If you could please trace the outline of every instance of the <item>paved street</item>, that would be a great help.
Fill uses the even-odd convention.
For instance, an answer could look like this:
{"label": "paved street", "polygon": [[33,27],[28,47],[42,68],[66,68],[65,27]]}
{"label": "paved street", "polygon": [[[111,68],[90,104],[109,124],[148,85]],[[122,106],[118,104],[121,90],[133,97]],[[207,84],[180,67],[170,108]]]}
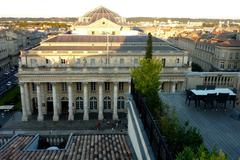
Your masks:
{"label": "paved street", "polygon": [[[45,121],[40,122],[35,119],[37,119],[35,115],[31,117],[30,116],[30,120],[26,122],[22,122],[21,119],[21,112],[16,112],[2,127],[0,130],[1,131],[35,131],[64,130],[97,130],[97,124],[98,120],[94,119],[93,120],[90,114],[90,120],[87,121],[79,120],[70,121],[61,119],[61,120],[57,122],[51,121],[53,120],[49,118],[44,120]],[[109,119],[107,120],[100,121],[99,120],[100,124],[99,130],[105,131],[103,130],[123,131],[126,131],[127,127],[127,121],[126,114],[123,115],[119,115],[120,121],[113,121]],[[74,115],[76,120],[78,115]]]}
{"label": "paved street", "polygon": [[240,108],[232,109],[231,104],[228,104],[227,111],[221,110],[216,111],[210,109],[205,112],[202,108],[195,108],[194,103],[192,103],[190,107],[185,104],[185,95],[177,93],[175,94],[168,94],[162,93],[160,96],[163,101],[170,105],[170,109],[175,109],[181,123],[189,119],[190,125],[197,127],[202,135],[203,136],[205,145],[209,148],[215,147],[218,149],[222,149],[228,156],[231,160],[235,160],[240,157],[240,120],[237,120],[236,113]]}
{"label": "paved street", "polygon": [[11,88],[15,85],[17,84],[17,77],[14,75],[18,72],[17,71],[16,69],[12,69],[10,72],[6,72],[0,75],[0,96],[5,93],[5,92]]}

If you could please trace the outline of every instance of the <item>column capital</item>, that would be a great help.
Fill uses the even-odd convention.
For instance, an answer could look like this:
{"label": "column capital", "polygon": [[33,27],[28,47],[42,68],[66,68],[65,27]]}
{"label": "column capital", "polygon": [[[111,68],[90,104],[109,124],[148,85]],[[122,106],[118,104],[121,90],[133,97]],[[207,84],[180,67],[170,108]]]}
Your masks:
{"label": "column capital", "polygon": [[87,85],[89,82],[81,82],[83,85]]}
{"label": "column capital", "polygon": [[22,86],[27,82],[19,82],[19,85]]}
{"label": "column capital", "polygon": [[49,82],[53,85],[51,86],[56,85],[56,82]]}
{"label": "column capital", "polygon": [[41,83],[39,82],[35,82],[35,83],[38,87]]}
{"label": "column capital", "polygon": [[113,82],[114,85],[118,85],[120,83],[118,82]]}
{"label": "column capital", "polygon": [[73,82],[67,82],[66,81],[67,85],[72,85]]}

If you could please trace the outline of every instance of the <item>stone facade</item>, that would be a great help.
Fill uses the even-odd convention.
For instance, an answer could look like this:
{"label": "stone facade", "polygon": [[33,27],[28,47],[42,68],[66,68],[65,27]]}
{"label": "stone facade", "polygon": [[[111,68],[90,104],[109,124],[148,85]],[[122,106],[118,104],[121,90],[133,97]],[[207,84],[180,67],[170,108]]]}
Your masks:
{"label": "stone facade", "polygon": [[[147,35],[133,35],[129,36],[117,35],[86,35],[64,34],[49,39],[41,43],[41,45],[28,51],[21,52],[18,75],[21,88],[22,103],[23,111],[23,121],[27,120],[29,115],[33,113],[37,113],[39,122],[43,120],[45,115],[52,115],[53,121],[58,121],[61,114],[68,114],[68,120],[74,120],[75,113],[83,113],[83,119],[88,120],[91,113],[97,114],[99,121],[103,119],[105,113],[111,113],[113,119],[118,119],[118,112],[127,112],[125,105],[126,94],[130,93],[131,83],[131,75],[130,77],[131,68],[138,66],[141,59],[144,58],[147,41]],[[185,87],[185,72],[191,69],[187,53],[170,45],[166,42],[160,39],[153,37],[153,56],[163,61],[163,70],[161,76],[162,85],[161,90],[168,92],[183,91]],[[119,19],[117,15],[108,11],[107,15],[99,13],[99,10],[107,10],[103,8],[99,8],[92,14],[93,22],[87,25],[96,25],[101,29],[102,21],[109,21],[110,27],[114,28],[117,25],[124,22],[124,19]],[[96,13],[100,18],[96,20]]]}
{"label": "stone facade", "polygon": [[189,39],[187,38],[174,38],[176,39],[171,39],[171,41],[174,45],[178,47],[186,50],[189,51],[189,55],[192,61],[193,62],[201,66],[204,71],[239,71],[240,69],[240,41],[238,40],[230,40],[222,42],[211,42],[199,40],[198,41]]}

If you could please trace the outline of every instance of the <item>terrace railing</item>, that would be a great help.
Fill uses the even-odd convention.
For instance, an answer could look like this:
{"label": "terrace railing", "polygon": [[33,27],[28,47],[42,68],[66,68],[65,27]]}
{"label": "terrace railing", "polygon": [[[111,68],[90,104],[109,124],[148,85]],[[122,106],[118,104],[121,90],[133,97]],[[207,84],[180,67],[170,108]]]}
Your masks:
{"label": "terrace railing", "polygon": [[173,158],[160,132],[160,130],[149,109],[145,102],[143,97],[134,89],[134,85],[132,83],[131,87],[132,85],[131,93],[135,102],[136,106],[138,110],[146,133],[153,151],[157,160],[173,160]]}

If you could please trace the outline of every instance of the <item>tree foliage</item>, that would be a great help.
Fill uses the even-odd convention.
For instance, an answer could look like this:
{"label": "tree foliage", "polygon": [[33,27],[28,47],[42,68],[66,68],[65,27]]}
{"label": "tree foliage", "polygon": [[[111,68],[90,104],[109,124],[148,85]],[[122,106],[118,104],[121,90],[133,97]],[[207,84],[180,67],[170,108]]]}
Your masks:
{"label": "tree foliage", "polygon": [[162,65],[160,60],[154,59],[146,60],[148,59],[142,59],[140,62],[140,66],[133,69],[132,68],[131,74],[135,87],[135,89],[141,93],[142,95],[146,96],[150,94],[151,95],[154,93],[158,93],[158,92],[160,88],[160,73],[162,69]]}
{"label": "tree foliage", "polygon": [[148,59],[152,59],[152,37],[151,33],[148,33],[148,38],[147,42],[146,53],[145,58]]}
{"label": "tree foliage", "polygon": [[218,153],[216,149],[211,150],[213,151],[209,151],[202,145],[197,149],[199,150],[195,151],[190,147],[185,147],[183,151],[178,154],[176,160],[227,160],[227,157],[221,149]]}

